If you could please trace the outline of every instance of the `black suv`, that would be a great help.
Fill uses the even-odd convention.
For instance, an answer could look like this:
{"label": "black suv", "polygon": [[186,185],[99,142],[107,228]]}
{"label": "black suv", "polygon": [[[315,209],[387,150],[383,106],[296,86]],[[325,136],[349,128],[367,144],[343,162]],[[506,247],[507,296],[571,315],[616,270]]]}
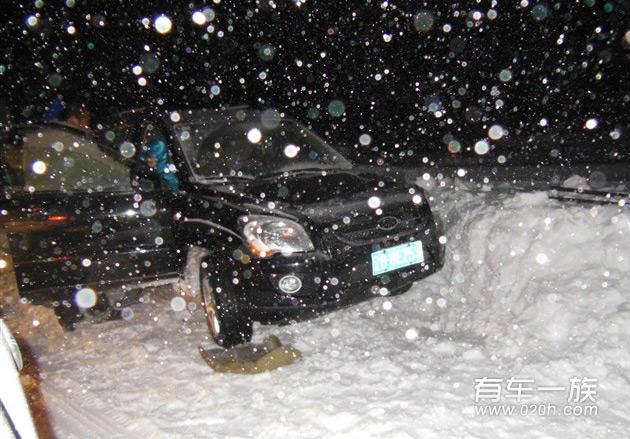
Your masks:
{"label": "black suv", "polygon": [[[43,124],[20,127],[1,146],[3,189],[0,205],[0,220],[8,235],[20,294],[35,301],[52,303],[67,325],[79,311],[96,306],[104,292],[121,285],[129,286],[182,275],[189,293],[201,295],[212,337],[222,346],[231,346],[252,339],[252,321],[275,322],[308,317],[378,295],[394,295],[408,290],[413,282],[438,270],[443,264],[443,251],[435,221],[422,188],[390,175],[381,168],[369,172],[354,168],[344,157],[306,127],[271,110],[260,111],[241,108],[215,110],[184,110],[157,114],[149,110],[135,110],[115,115],[99,136],[62,124]],[[151,146],[161,142],[165,147],[161,159],[152,158]]]}

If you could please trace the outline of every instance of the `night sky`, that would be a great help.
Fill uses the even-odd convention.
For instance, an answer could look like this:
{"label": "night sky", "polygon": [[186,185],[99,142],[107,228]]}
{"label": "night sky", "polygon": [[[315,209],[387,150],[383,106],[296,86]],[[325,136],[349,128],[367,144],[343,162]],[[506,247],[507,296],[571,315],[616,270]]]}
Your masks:
{"label": "night sky", "polygon": [[[549,2],[524,1],[425,2],[379,1],[346,2],[309,0],[174,2],[97,1],[63,0],[53,1],[18,2],[3,8],[0,74],[4,112],[14,121],[37,120],[58,94],[67,102],[86,102],[97,119],[114,111],[148,105],[158,110],[245,104],[260,108],[276,108],[314,128],[333,144],[354,148],[354,158],[366,162],[416,164],[425,159],[448,160],[476,157],[489,163],[597,161],[628,160],[630,108],[630,3],[622,1],[581,0]],[[160,33],[155,24],[173,24],[166,33]]]}

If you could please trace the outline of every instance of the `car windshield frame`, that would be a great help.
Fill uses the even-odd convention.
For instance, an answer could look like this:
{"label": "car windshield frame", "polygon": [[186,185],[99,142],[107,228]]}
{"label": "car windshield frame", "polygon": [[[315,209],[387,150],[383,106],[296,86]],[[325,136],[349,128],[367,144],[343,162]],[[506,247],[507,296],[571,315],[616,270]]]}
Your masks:
{"label": "car windshield frame", "polygon": [[[231,179],[247,179],[262,178],[287,172],[308,171],[336,171],[353,169],[351,162],[311,130],[295,120],[284,118],[278,121],[276,126],[266,128],[259,118],[250,117],[243,120],[230,118],[218,119],[207,118],[179,122],[172,125],[173,131],[193,180],[197,182],[204,182]],[[212,169],[201,170],[202,166],[199,162],[199,153],[203,147],[212,153],[211,147],[220,154],[225,151],[225,156],[214,157],[218,160],[229,161],[235,164],[240,161],[243,167],[219,167]],[[292,144],[308,145],[310,153],[315,151],[316,157],[309,159],[306,152],[297,152],[295,158],[289,156],[277,145],[273,144],[275,136],[289,138],[281,144],[285,146]],[[259,163],[252,168],[252,157],[257,151],[253,149],[249,156],[236,158],[230,156],[239,146],[242,153],[249,147],[262,149],[260,157],[268,161]],[[254,142],[248,139],[248,134],[253,130],[258,130],[262,136],[260,141]],[[278,159],[287,159],[283,161],[275,160],[263,154],[274,155]],[[288,137],[297,135],[304,137],[300,141]],[[224,145],[226,138],[231,139],[232,145]],[[325,161],[316,160],[321,155],[325,156]]]}

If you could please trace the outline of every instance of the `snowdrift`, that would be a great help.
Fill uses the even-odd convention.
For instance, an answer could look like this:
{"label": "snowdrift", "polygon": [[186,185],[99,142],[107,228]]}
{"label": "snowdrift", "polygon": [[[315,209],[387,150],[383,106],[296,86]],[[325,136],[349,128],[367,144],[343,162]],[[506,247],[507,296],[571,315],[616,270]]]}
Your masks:
{"label": "snowdrift", "polygon": [[616,207],[586,206],[548,200],[545,192],[510,194],[481,193],[473,195],[465,192],[460,196],[449,194],[441,201],[447,226],[448,250],[447,263],[443,271],[431,281],[450,305],[438,317],[440,329],[446,332],[463,332],[474,333],[492,344],[515,345],[517,352],[528,345],[528,341],[535,340],[538,350],[570,349],[594,338],[601,339],[601,326],[616,318],[625,319],[630,308],[630,272],[629,268],[630,244],[630,212]]}

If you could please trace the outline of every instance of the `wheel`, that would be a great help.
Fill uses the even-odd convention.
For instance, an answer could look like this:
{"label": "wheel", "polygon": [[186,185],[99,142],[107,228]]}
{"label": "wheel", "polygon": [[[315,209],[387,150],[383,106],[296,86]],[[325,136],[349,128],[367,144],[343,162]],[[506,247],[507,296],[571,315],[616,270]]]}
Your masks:
{"label": "wheel", "polygon": [[209,253],[207,249],[197,246],[191,246],[188,251],[187,254],[186,264],[184,268],[183,277],[179,282],[177,286],[179,290],[192,297],[199,297],[201,288],[200,285],[200,274],[201,262]]}
{"label": "wheel", "polygon": [[[221,346],[227,348],[250,341],[253,334],[252,322],[250,318],[239,311],[238,300],[235,288],[230,284],[223,282],[213,282],[208,268],[200,267],[200,282],[201,296],[210,333],[215,342]],[[217,279],[226,279],[226,276],[216,276]]]}
{"label": "wheel", "polygon": [[78,307],[74,302],[71,297],[66,298],[54,306],[54,311],[59,323],[64,331],[74,331],[80,321],[84,320],[87,315],[90,323],[106,322],[104,321],[119,320],[121,317],[121,311],[112,307],[107,296],[103,293],[99,293],[97,303],[92,307],[87,309]]}
{"label": "wheel", "polygon": [[53,308],[59,323],[64,331],[74,331],[77,325],[84,317],[80,309],[75,305],[71,299],[67,299],[60,302]]}
{"label": "wheel", "polygon": [[96,322],[102,322],[115,320],[119,320],[122,318],[122,314],[120,310],[112,306],[109,299],[105,293],[99,293],[97,303],[91,308],[87,310],[90,315],[96,317]]}

